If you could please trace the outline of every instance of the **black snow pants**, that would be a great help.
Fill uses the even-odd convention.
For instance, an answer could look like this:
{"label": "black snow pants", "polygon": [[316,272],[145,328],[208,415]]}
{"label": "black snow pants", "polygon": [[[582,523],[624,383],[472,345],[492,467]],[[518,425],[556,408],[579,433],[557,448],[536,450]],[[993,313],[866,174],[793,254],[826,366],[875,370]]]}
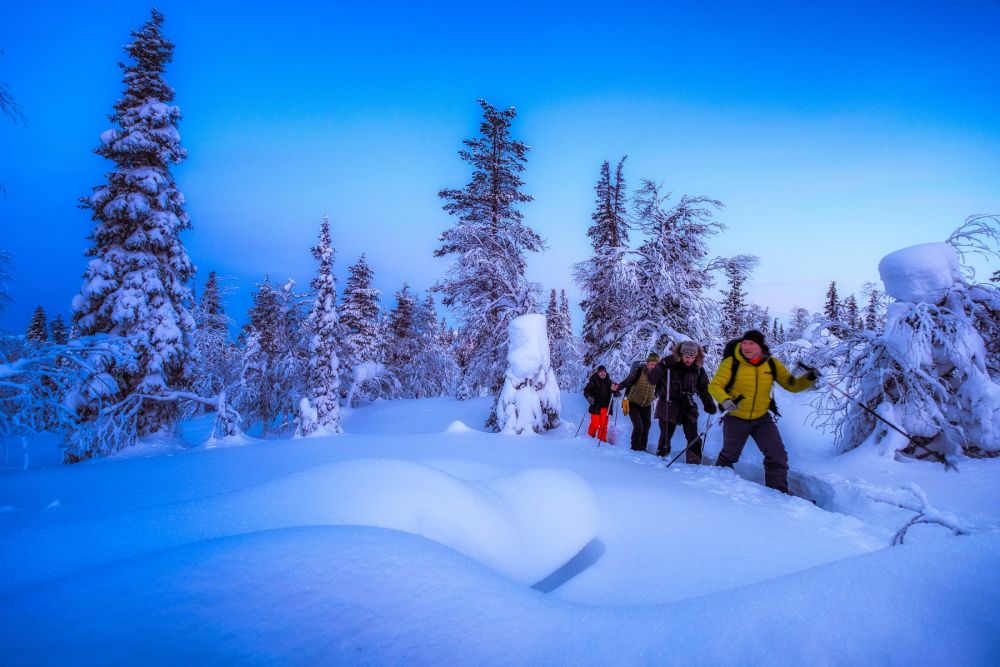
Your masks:
{"label": "black snow pants", "polygon": [[747,420],[726,415],[723,420],[723,446],[717,460],[717,465],[731,468],[739,460],[748,437],[752,437],[755,443],[764,456],[764,473],[766,486],[788,494],[787,476],[788,468],[788,457],[776,424],[769,413],[757,419]]}
{"label": "black snow pants", "polygon": [[652,405],[642,406],[630,404],[629,409],[629,416],[633,427],[631,437],[631,449],[637,451],[646,451],[648,444],[648,438],[651,425],[651,421]]}
{"label": "black snow pants", "polygon": [[[696,465],[701,463],[702,451],[702,443],[699,436],[697,423],[686,420],[680,422],[685,437],[684,446],[688,448],[685,457],[686,463]],[[658,420],[660,430],[657,453],[658,456],[667,456],[671,450],[671,441],[678,424],[669,422],[663,419]]]}

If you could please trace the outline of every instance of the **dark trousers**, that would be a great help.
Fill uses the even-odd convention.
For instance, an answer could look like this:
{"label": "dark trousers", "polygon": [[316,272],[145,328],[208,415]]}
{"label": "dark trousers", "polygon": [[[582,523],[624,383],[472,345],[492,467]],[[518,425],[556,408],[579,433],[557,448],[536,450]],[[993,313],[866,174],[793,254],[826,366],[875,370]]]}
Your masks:
{"label": "dark trousers", "polygon": [[648,444],[648,438],[651,425],[651,415],[652,407],[651,405],[643,407],[638,405],[630,404],[629,409],[629,417],[633,426],[631,438],[631,449],[637,451],[646,451]]}
{"label": "dark trousers", "polygon": [[787,478],[788,458],[779,431],[770,414],[752,420],[746,420],[727,415],[723,421],[723,447],[717,459],[717,466],[731,467],[739,460],[748,437],[752,437],[755,443],[764,456],[764,470],[766,486],[788,494]]}
{"label": "dark trousers", "polygon": [[[697,423],[685,420],[681,424],[685,439],[687,450],[685,458],[687,463],[696,465],[701,463],[702,451],[702,443],[698,433]],[[669,454],[671,449],[671,441],[678,424],[671,423],[666,420],[658,420],[660,432],[657,452],[657,456],[665,456]]]}

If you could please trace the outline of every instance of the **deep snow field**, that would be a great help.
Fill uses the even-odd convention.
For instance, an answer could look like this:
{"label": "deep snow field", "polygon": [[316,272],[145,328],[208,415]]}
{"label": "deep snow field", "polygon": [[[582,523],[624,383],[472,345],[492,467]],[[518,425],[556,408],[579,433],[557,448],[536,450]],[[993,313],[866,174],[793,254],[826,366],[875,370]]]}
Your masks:
{"label": "deep snow field", "polygon": [[[573,435],[586,406],[580,395],[563,393],[563,428],[540,437],[482,433],[489,399],[391,401],[345,411],[343,435],[296,440],[244,440],[205,447],[210,418],[187,422],[181,439],[148,440],[116,457],[62,467],[53,437],[7,445],[0,472],[0,642],[3,665],[168,664],[359,664],[998,665],[1000,657],[1000,459],[964,461],[956,473],[932,463],[892,461],[863,450],[834,457],[830,437],[807,424],[809,395],[778,394],[785,415],[779,424],[790,453],[792,491],[816,500],[781,495],[762,486],[761,456],[750,442],[736,471],[674,463],[628,450],[628,418],[619,417],[615,447]],[[938,524],[910,528],[903,546],[889,546],[895,534],[915,513],[872,500],[870,496],[904,497],[906,484],[917,484],[933,507],[972,533],[960,537]],[[712,459],[721,447],[721,426],[711,428],[705,453]]]}

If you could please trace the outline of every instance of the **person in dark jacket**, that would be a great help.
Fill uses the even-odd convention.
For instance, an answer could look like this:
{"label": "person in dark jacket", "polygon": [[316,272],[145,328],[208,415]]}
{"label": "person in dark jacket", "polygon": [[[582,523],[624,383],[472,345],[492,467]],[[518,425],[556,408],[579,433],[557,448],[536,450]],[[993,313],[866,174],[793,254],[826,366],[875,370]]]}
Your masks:
{"label": "person in dark jacket", "polygon": [[655,414],[660,430],[657,455],[663,457],[670,453],[672,437],[678,425],[682,426],[685,439],[687,463],[696,465],[701,463],[703,444],[699,436],[697,424],[699,413],[695,400],[696,395],[709,415],[718,411],[708,390],[709,380],[703,367],[704,351],[695,341],[684,341],[675,346],[672,356],[660,360],[663,376],[658,388],[658,397]]}
{"label": "person in dark jacket", "polygon": [[656,396],[656,388],[662,378],[663,368],[658,364],[660,357],[656,352],[650,352],[645,362],[636,362],[628,375],[619,386],[627,394],[623,402],[623,413],[629,416],[633,426],[631,441],[631,449],[635,451],[646,451],[648,444],[648,437],[651,424],[651,408]]}
{"label": "person in dark jacket", "polygon": [[612,382],[604,365],[598,367],[596,372],[592,375],[584,389],[583,393],[589,405],[588,410],[591,416],[587,434],[592,437],[597,437],[600,441],[607,442],[608,418],[609,407],[613,396],[616,392],[618,385]]}

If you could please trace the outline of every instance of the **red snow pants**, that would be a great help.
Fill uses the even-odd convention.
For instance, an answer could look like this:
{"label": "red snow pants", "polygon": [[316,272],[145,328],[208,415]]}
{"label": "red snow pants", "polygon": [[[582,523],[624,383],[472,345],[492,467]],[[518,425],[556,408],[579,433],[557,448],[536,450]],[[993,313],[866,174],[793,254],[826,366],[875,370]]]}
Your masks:
{"label": "red snow pants", "polygon": [[600,408],[600,414],[591,414],[590,423],[588,429],[588,435],[592,437],[596,437],[603,442],[607,442],[608,416],[608,408]]}

